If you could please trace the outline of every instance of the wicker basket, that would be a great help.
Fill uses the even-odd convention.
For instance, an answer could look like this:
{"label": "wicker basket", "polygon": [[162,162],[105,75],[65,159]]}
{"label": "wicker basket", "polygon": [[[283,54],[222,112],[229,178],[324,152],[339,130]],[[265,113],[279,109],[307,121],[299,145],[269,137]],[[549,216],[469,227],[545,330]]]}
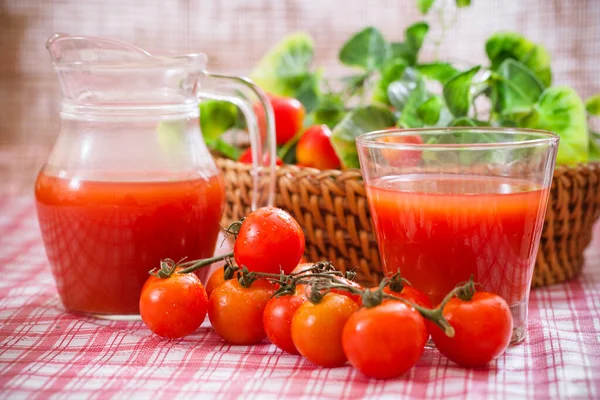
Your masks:
{"label": "wicker basket", "polygon": [[[304,228],[306,239],[306,258],[311,261],[326,259],[332,261],[339,270],[356,269],[358,281],[364,284],[376,284],[383,274],[360,170],[329,170],[323,171],[290,165],[277,168],[276,205],[291,212]],[[532,282],[533,287],[545,286],[571,279],[579,275],[584,262],[583,252],[591,240],[593,225],[600,215],[600,163],[590,163],[576,166],[558,166],[555,171],[548,208]],[[249,165],[225,159],[216,159],[226,181],[227,203],[223,219],[224,225],[240,218],[250,212],[250,196],[252,184]]]}

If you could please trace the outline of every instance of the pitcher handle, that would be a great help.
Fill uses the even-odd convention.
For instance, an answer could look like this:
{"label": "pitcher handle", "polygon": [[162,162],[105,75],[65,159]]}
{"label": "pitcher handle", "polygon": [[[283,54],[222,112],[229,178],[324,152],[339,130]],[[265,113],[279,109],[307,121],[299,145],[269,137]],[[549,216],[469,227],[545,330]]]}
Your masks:
{"label": "pitcher handle", "polygon": [[[270,206],[274,205],[275,186],[276,148],[274,114],[270,103],[264,92],[248,78],[244,77],[211,73],[204,70],[204,74],[207,78],[203,83],[213,83],[214,86],[208,85],[212,92],[205,92],[203,86],[198,96],[200,98],[227,101],[236,105],[243,112],[248,130],[252,155],[252,187],[251,210],[264,206]],[[264,116],[266,132],[264,140],[261,134],[257,115],[254,109],[254,104],[259,104]]]}

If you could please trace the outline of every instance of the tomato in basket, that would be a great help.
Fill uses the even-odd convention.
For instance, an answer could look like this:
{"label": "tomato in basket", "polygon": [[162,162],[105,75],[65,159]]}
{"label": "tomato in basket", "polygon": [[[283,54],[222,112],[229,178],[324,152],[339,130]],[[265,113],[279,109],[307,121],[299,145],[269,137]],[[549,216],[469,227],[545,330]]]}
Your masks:
{"label": "tomato in basket", "polygon": [[[273,109],[275,121],[276,144],[279,146],[283,145],[290,140],[301,130],[306,111],[301,102],[294,98],[288,97],[278,96],[271,94],[266,94],[269,100]],[[258,119],[259,128],[264,138],[266,130],[266,125],[264,113],[259,105],[255,105],[254,110]]]}
{"label": "tomato in basket", "polygon": [[296,156],[298,165],[320,169],[339,169],[341,165],[340,161],[331,143],[331,131],[327,125],[313,125],[305,131],[299,140],[296,149]]}

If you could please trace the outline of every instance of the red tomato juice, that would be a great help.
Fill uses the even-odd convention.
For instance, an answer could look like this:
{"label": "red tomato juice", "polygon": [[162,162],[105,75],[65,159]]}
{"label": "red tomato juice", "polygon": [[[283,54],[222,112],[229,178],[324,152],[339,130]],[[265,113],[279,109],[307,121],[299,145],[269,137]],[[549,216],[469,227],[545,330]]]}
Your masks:
{"label": "red tomato juice", "polygon": [[439,304],[446,294],[458,284],[467,280],[473,275],[476,282],[481,283],[485,290],[501,295],[511,306],[525,301],[531,278],[544,216],[547,190],[528,182],[513,179],[470,176],[432,176],[417,175],[380,179],[366,186],[385,273],[401,272],[402,276],[429,295],[432,303]]}
{"label": "red tomato juice", "polygon": [[150,269],[158,267],[160,259],[171,258],[176,261],[184,257],[191,259],[211,257],[215,248],[224,201],[223,183],[220,176],[174,181],[118,182],[66,179],[40,174],[35,187],[38,216],[45,247],[63,304],[68,310],[95,314],[126,315],[139,314],[138,302],[141,290]]}

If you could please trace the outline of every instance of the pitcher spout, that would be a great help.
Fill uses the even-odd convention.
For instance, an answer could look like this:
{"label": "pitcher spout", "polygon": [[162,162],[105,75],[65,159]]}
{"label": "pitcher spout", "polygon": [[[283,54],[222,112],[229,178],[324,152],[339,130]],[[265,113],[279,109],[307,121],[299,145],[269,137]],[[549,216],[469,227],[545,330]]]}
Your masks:
{"label": "pitcher spout", "polygon": [[97,63],[134,62],[146,61],[153,56],[141,48],[125,42],[113,39],[79,36],[62,33],[56,33],[49,38],[46,43],[46,47],[54,64],[85,63],[90,63],[95,62]]}
{"label": "pitcher spout", "polygon": [[62,33],[56,33],[47,40],[46,46],[59,79],[63,95],[63,105],[67,103],[83,104],[93,106],[99,104],[117,106],[121,105],[136,106],[167,104],[196,103],[198,83],[206,64],[206,56],[202,54],[192,54],[181,56],[156,56],[134,45],[115,39],[79,36]]}

